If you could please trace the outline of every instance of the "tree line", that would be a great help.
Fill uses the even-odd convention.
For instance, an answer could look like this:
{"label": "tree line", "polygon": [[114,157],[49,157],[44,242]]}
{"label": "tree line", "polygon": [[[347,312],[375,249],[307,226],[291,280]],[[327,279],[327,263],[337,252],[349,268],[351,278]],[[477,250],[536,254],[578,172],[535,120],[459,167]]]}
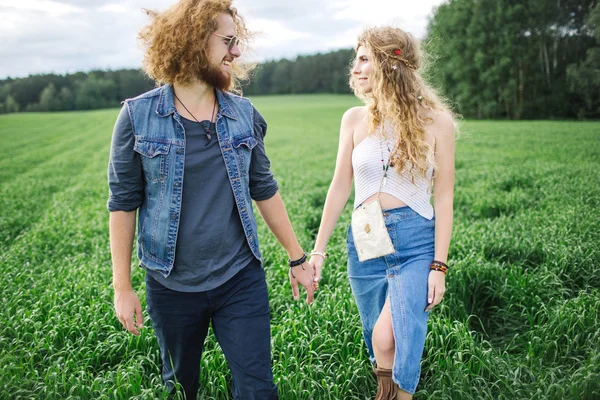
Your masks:
{"label": "tree line", "polygon": [[[468,118],[540,119],[545,118],[600,118],[600,4],[593,0],[451,0],[438,7],[429,23],[427,36],[424,41],[426,52],[432,55],[425,73],[452,103],[457,112]],[[156,85],[139,70],[125,69],[114,71],[95,71],[63,75],[50,74],[0,80],[0,112],[85,110],[118,106],[122,100],[147,91]],[[264,62],[258,66],[251,79],[243,88],[244,95],[318,93],[350,93],[347,81],[354,52],[351,48],[333,52]]]}
{"label": "tree line", "polygon": [[[86,110],[113,107],[117,107],[122,100],[135,96],[153,88],[155,84],[139,69],[123,69],[112,71],[104,71],[100,70],[62,75],[53,74],[37,75],[21,78],[0,80],[0,113],[50,111]],[[350,93],[347,83],[348,70],[353,54],[351,48],[323,54],[297,57],[294,61],[284,59],[277,61],[268,61],[260,64],[254,72],[252,77],[243,87],[243,95],[310,93]]]}
{"label": "tree line", "polygon": [[266,62],[259,65],[253,77],[244,89],[244,95],[285,94],[337,93],[342,94],[352,93],[347,83],[351,63],[354,57],[354,51],[349,48],[328,53],[305,56],[299,56],[293,61],[286,59]]}
{"label": "tree line", "polygon": [[466,117],[523,119],[540,118],[600,118],[600,6],[596,0],[452,0],[439,6],[428,26],[428,46],[437,57],[430,71],[433,78],[443,89],[446,96],[456,104],[456,109]]}
{"label": "tree line", "polygon": [[114,107],[118,107],[122,100],[144,92],[154,87],[154,83],[139,70],[135,69],[123,69],[114,71],[106,71],[98,70],[87,73],[81,72],[73,74],[59,75],[55,74],[31,75],[25,78],[0,80],[0,113],[20,112],[85,110]]}

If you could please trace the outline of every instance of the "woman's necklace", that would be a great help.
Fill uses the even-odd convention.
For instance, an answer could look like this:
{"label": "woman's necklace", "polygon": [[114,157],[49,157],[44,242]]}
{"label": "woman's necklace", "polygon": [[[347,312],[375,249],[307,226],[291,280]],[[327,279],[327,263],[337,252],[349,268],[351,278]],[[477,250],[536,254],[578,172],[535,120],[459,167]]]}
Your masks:
{"label": "woman's necklace", "polygon": [[210,142],[211,138],[211,130],[210,128],[212,123],[212,119],[214,118],[215,111],[217,104],[217,98],[215,94],[215,98],[213,108],[210,119],[207,123],[203,123],[207,121],[200,122],[189,110],[184,104],[178,97],[175,93],[174,95],[175,97],[180,103],[183,107],[194,120],[200,124],[201,124],[204,129],[205,130],[208,142]]}
{"label": "woman's necklace", "polygon": [[[382,187],[386,185],[387,181],[387,173],[389,168],[390,162],[390,157],[392,156],[391,151],[389,144],[389,141],[385,137],[381,131],[381,136],[379,141],[381,154],[381,159],[383,171],[383,178]],[[389,162],[385,163],[382,142],[385,141],[387,146],[388,154],[388,161]]]}

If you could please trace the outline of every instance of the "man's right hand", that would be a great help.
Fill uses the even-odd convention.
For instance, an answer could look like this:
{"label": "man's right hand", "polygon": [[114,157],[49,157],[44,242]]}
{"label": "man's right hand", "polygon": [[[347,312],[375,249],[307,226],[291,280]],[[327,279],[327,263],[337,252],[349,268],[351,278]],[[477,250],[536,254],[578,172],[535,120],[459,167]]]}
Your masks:
{"label": "man's right hand", "polygon": [[[125,329],[135,335],[139,335],[139,331],[143,326],[143,320],[141,304],[137,295],[133,289],[123,289],[121,290],[115,290],[114,299],[114,304],[116,313],[119,320]],[[133,318],[135,314],[135,323]]]}

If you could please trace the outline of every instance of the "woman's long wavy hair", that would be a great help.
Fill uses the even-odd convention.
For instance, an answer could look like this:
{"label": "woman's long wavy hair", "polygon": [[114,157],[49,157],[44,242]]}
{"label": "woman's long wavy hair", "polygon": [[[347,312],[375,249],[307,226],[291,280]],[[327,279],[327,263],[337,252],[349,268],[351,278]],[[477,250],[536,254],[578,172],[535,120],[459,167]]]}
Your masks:
{"label": "woman's long wavy hair", "polygon": [[433,149],[425,140],[425,125],[433,121],[425,115],[430,110],[437,110],[447,112],[454,118],[453,113],[433,88],[429,86],[420,73],[423,68],[424,56],[419,43],[413,36],[398,28],[390,27],[378,27],[365,29],[358,39],[357,52],[361,45],[370,50],[372,54],[370,59],[374,70],[370,79],[373,90],[369,93],[361,92],[356,77],[350,72],[350,86],[356,95],[367,105],[369,134],[375,133],[381,126],[383,134],[389,127],[395,134],[397,144],[391,155],[391,162],[400,174],[408,166],[414,183],[415,171],[424,178],[429,168],[434,166]]}
{"label": "woman's long wavy hair", "polygon": [[[233,17],[236,28],[236,33],[242,48],[246,46],[253,35],[246,27],[245,22],[232,5],[232,0],[182,0],[164,11],[145,10],[151,20],[139,33],[138,37],[145,51],[143,66],[145,73],[159,84],[167,83],[172,84],[189,85],[199,78],[199,72],[207,68],[209,64],[208,55],[208,42],[210,35],[217,30],[217,19],[221,13],[228,13]],[[232,62],[230,91],[239,89],[240,81],[246,80],[254,65]]]}

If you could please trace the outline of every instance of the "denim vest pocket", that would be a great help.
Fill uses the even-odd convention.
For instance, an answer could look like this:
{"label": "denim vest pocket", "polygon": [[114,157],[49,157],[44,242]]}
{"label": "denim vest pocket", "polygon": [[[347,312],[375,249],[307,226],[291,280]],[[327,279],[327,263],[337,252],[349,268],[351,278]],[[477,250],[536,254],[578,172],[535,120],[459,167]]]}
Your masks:
{"label": "denim vest pocket", "polygon": [[238,162],[240,172],[242,176],[247,176],[249,172],[250,163],[251,157],[251,150],[258,144],[251,131],[247,134],[239,137],[235,137],[232,139],[232,143]]}
{"label": "denim vest pocket", "polygon": [[170,147],[169,143],[160,142],[149,140],[136,136],[135,141],[134,150],[142,156],[141,158],[144,172],[149,182],[157,182],[164,181],[166,177],[166,169],[167,159]]}

